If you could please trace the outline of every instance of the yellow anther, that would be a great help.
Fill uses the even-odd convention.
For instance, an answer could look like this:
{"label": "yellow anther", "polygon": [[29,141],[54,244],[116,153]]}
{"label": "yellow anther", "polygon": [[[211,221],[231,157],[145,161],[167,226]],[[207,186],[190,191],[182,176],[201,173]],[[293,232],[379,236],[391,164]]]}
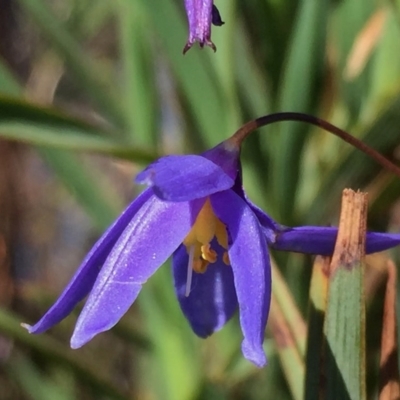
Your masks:
{"label": "yellow anther", "polygon": [[230,261],[229,257],[228,252],[224,252],[223,255],[222,259],[225,265],[230,266],[231,264],[230,265]]}
{"label": "yellow anther", "polygon": [[225,249],[228,249],[228,240],[226,228],[224,224],[218,219],[217,218],[216,223],[215,235],[220,246],[221,246]]}
{"label": "yellow anther", "polygon": [[197,273],[205,273],[209,264],[209,262],[203,259],[199,258],[198,258],[194,260],[193,261],[193,270]]}
{"label": "yellow anther", "polygon": [[[198,273],[204,273],[207,269],[209,263],[214,263],[218,260],[218,255],[216,251],[212,249],[210,243],[215,238],[220,246],[227,250],[228,246],[228,240],[226,227],[215,215],[209,198],[208,198],[201,209],[191,230],[184,240],[183,243],[186,247],[193,260],[193,264],[192,269]],[[229,258],[226,252],[223,255],[223,261],[226,265],[230,265]]]}
{"label": "yellow anther", "polygon": [[208,244],[213,238],[215,236],[216,224],[217,219],[214,213],[209,199],[207,199],[199,213],[193,226],[191,230],[183,242],[187,248],[194,243],[199,242],[203,245]]}
{"label": "yellow anther", "polygon": [[210,244],[208,244],[201,246],[201,248],[202,258],[207,261],[211,263],[215,263],[217,260],[217,253],[216,251],[212,249]]}

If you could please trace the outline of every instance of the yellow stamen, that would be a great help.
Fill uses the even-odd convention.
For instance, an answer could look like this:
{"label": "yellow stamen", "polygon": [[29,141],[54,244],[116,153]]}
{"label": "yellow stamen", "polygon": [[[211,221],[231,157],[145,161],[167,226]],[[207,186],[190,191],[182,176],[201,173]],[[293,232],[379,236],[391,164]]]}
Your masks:
{"label": "yellow stamen", "polygon": [[193,226],[191,230],[183,242],[187,248],[192,244],[196,244],[196,242],[199,242],[203,245],[208,244],[213,238],[215,234],[216,226],[216,221],[217,219],[214,213],[209,199],[207,199],[204,205],[200,211]]}
{"label": "yellow stamen", "polygon": [[217,241],[221,247],[225,248],[223,249],[228,249],[228,240],[226,228],[224,224],[218,219],[217,218],[216,225],[215,234]]}
{"label": "yellow stamen", "polygon": [[205,273],[209,264],[209,262],[203,259],[199,258],[194,260],[193,261],[193,270],[197,273]]}
{"label": "yellow stamen", "polygon": [[[215,238],[220,246],[227,250],[228,246],[228,241],[226,227],[217,217],[214,213],[210,200],[208,198],[201,209],[191,230],[183,242],[187,249],[190,259],[193,259],[188,263],[196,273],[204,273],[210,263],[215,263],[218,258],[218,254],[215,250],[211,248],[210,242]],[[223,261],[225,264],[230,265],[226,253],[223,256]],[[190,290],[190,286],[188,283],[186,293]]]}
{"label": "yellow stamen", "polygon": [[224,252],[223,257],[222,259],[225,265],[230,266],[230,261],[229,257],[228,252]]}
{"label": "yellow stamen", "polygon": [[210,244],[205,245],[201,246],[202,258],[207,261],[211,263],[215,263],[217,260],[217,252],[211,248]]}

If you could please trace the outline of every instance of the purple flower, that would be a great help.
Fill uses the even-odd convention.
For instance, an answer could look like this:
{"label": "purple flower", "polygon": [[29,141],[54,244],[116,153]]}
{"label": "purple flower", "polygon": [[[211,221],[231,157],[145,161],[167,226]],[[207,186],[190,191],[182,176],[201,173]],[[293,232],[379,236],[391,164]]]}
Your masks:
{"label": "purple flower", "polygon": [[183,51],[184,55],[189,50],[196,41],[199,42],[200,46],[204,48],[204,45],[211,47],[216,52],[216,48],[214,44],[211,40],[211,24],[218,26],[224,25],[217,7],[213,4],[213,0],[185,0],[185,6],[187,14],[189,26],[189,37]]}
{"label": "purple flower", "polygon": [[[238,308],[243,336],[242,349],[244,356],[259,367],[265,365],[266,358],[262,347],[270,303],[271,289],[271,271],[267,244],[280,250],[317,254],[332,254],[338,228],[310,227],[286,228],[279,225],[246,198],[242,185],[239,157],[239,147],[230,139],[201,155],[173,156],[163,157],[149,166],[137,176],[137,182],[149,184],[149,188],[136,198],[93,247],[61,296],[45,315],[34,326],[24,325],[32,333],[41,333],[55,325],[69,314],[78,302],[88,295],[86,302],[76,324],[71,340],[71,347],[77,348],[85,344],[96,335],[113,327],[127,311],[138,295],[143,285],[169,257],[173,255],[173,272],[176,294],[183,312],[195,333],[203,338],[222,328]],[[367,252],[371,253],[392,247],[400,243],[400,235],[369,233],[367,237]]]}

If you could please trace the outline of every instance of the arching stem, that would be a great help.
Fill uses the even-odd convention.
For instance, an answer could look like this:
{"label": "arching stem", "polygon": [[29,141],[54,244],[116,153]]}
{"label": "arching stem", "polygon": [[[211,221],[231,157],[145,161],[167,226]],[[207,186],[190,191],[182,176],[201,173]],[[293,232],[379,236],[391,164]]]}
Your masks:
{"label": "arching stem", "polygon": [[244,139],[255,130],[259,128],[273,123],[287,121],[295,121],[308,123],[319,127],[335,135],[371,157],[383,167],[389,171],[400,177],[400,167],[397,166],[377,151],[360,140],[341,129],[333,125],[326,121],[308,114],[293,112],[282,112],[268,115],[252,120],[242,126],[230,139],[235,145],[240,146]]}

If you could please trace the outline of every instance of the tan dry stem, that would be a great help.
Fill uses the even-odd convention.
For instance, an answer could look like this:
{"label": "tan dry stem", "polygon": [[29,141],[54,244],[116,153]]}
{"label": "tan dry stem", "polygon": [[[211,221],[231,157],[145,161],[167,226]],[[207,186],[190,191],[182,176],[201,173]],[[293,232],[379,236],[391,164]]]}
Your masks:
{"label": "tan dry stem", "polygon": [[[342,280],[345,279],[350,279],[355,286],[356,294],[359,297],[357,307],[360,314],[357,322],[359,326],[354,328],[353,333],[357,339],[357,343],[353,343],[358,347],[359,353],[359,358],[356,364],[354,371],[347,370],[346,374],[358,373],[359,387],[355,387],[351,379],[348,379],[346,385],[349,384],[353,385],[353,390],[358,390],[359,399],[366,399],[366,378],[365,371],[366,359],[365,350],[366,346],[365,341],[365,302],[364,279],[367,208],[367,193],[355,192],[350,189],[344,189],[342,196],[342,204],[337,238],[330,266],[330,276],[328,292],[328,302],[330,301],[330,293],[333,286],[336,291],[336,297],[340,293],[337,285],[339,281],[334,282],[337,275],[341,276],[342,284],[349,283]],[[327,317],[324,330],[337,346],[336,340],[340,333],[335,326],[327,325],[329,320],[331,324],[335,321],[332,315],[329,318],[329,305],[328,303]],[[339,357],[338,365],[342,368],[346,369],[346,357],[338,345],[334,353],[335,357]],[[349,305],[343,304],[342,311],[345,319],[349,317],[349,312],[345,310]],[[335,323],[351,324],[354,322],[348,319]],[[331,366],[335,359],[329,359]],[[346,296],[342,296],[345,301],[349,300]],[[358,275],[359,283],[354,277]],[[352,290],[347,286],[344,290]],[[347,277],[342,273],[348,272]],[[348,375],[343,378],[346,382]],[[342,337],[342,346],[344,338]]]}
{"label": "tan dry stem", "polygon": [[331,258],[326,256],[317,256],[314,261],[311,280],[310,287],[310,298],[316,310],[322,311],[325,315],[326,310],[330,270]]}
{"label": "tan dry stem", "polygon": [[368,61],[371,57],[375,48],[380,40],[388,14],[386,7],[377,10],[367,21],[364,27],[358,34],[350,52],[347,60],[343,75],[345,80],[351,81],[358,77],[364,69]]}
{"label": "tan dry stem", "polygon": [[344,189],[342,197],[342,205],[339,224],[338,234],[330,268],[331,276],[335,272],[338,267],[352,268],[363,260],[365,256],[366,219],[367,211],[367,194],[359,192],[355,192],[350,189]]}

